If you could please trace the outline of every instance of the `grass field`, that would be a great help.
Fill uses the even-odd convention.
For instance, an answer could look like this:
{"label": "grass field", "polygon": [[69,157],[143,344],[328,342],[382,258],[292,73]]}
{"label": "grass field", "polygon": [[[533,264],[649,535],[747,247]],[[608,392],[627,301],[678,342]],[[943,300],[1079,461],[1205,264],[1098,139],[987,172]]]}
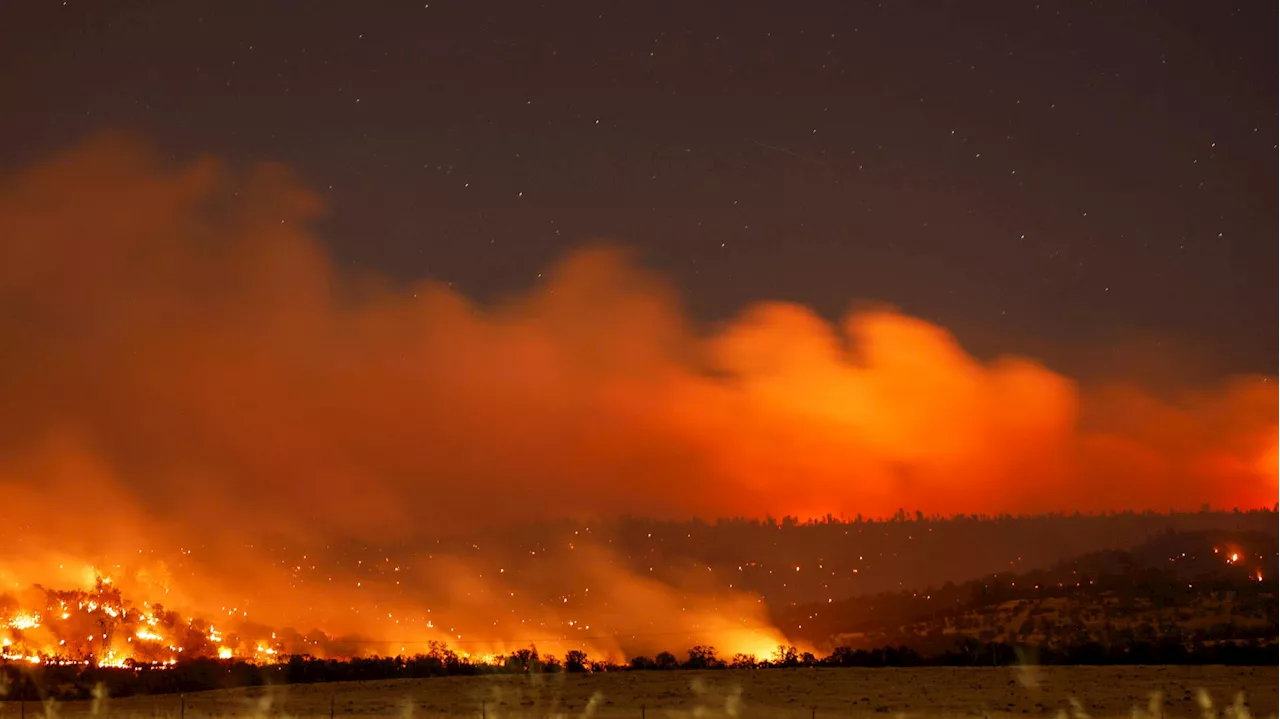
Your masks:
{"label": "grass field", "polygon": [[[889,716],[950,717],[1006,717],[1030,715],[1144,718],[1221,716],[1244,719],[1235,704],[1241,693],[1249,714],[1256,717],[1276,716],[1278,670],[1274,667],[1046,667],[1026,668],[819,669],[694,672],[621,672],[605,674],[464,677],[265,687],[162,696],[144,696],[44,706],[30,701],[24,708],[13,701],[0,706],[0,719],[53,715],[70,718],[91,716],[154,717],[201,719],[208,717],[329,717],[331,705],[336,717],[451,717],[485,719],[555,717],[617,719],[693,719],[719,717],[798,719]],[[1202,707],[1201,689],[1217,704],[1209,713]],[[1157,707],[1150,702],[1156,692],[1164,699]]]}

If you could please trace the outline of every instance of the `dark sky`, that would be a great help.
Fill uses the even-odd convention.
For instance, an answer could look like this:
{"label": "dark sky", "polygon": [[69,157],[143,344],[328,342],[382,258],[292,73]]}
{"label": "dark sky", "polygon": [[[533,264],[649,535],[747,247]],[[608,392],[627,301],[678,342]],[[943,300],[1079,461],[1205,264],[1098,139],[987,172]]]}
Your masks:
{"label": "dark sky", "polygon": [[1262,2],[794,2],[790,3],[538,2],[111,2],[10,0],[0,12],[0,164],[10,169],[108,128],[131,132],[180,159],[207,152],[241,162],[275,159],[290,164],[330,205],[319,231],[343,264],[402,276],[440,278],[483,298],[520,290],[554,259],[586,241],[605,239],[638,246],[644,262],[668,273],[697,317],[715,321],[762,297],[803,302],[834,318],[858,298],[885,301],[949,327],[976,352],[1020,351],[1087,378],[1127,365],[1197,380],[1239,371],[1275,374],[1277,359],[1276,5]]}

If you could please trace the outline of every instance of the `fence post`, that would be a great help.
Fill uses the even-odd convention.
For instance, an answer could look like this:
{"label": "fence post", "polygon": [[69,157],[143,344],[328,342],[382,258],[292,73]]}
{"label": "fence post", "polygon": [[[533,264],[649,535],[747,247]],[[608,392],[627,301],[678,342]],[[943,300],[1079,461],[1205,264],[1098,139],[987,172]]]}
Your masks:
{"label": "fence post", "polygon": [[641,719],[645,719],[646,707],[643,703],[641,706]]}
{"label": "fence post", "polygon": [[485,700],[482,700],[482,719],[487,719],[487,709]]}
{"label": "fence post", "polygon": [[180,719],[185,719],[185,694],[180,694]]}
{"label": "fence post", "polygon": [[331,693],[331,697],[330,710],[329,715],[330,719],[334,719],[335,713],[335,697]]}

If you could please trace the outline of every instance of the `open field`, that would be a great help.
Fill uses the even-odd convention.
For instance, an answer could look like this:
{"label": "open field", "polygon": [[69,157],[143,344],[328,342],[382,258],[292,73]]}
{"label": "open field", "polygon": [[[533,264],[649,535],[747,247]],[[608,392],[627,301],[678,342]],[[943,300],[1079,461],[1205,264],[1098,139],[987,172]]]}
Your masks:
{"label": "open field", "polygon": [[[1133,710],[1147,711],[1152,693],[1161,692],[1164,707],[1155,716],[1202,717],[1198,690],[1207,690],[1220,716],[1242,691],[1252,716],[1276,716],[1278,669],[1273,667],[1053,667],[1013,668],[825,669],[691,672],[621,672],[602,674],[460,677],[263,687],[163,696],[141,696],[102,701],[97,708],[98,716],[176,717],[185,709],[185,718],[274,716],[328,717],[332,706],[337,717],[538,717],[667,718],[731,716],[788,719],[889,716],[956,717],[1015,716],[1066,713],[1072,717],[1139,717]],[[69,702],[52,709],[60,717],[84,717],[95,713],[91,702]],[[0,707],[0,719],[17,719],[23,709],[14,702]],[[25,710],[28,718],[44,713],[44,707],[29,701]]]}

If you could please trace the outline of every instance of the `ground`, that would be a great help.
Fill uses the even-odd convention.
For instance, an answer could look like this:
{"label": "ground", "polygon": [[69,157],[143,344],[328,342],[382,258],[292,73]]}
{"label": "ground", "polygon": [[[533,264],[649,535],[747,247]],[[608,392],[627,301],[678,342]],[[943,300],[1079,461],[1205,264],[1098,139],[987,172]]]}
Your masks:
{"label": "ground", "polygon": [[[97,706],[98,715],[177,718],[185,709],[185,719],[212,717],[329,717],[331,706],[336,717],[406,717],[488,719],[551,717],[618,719],[698,719],[725,716],[753,719],[834,719],[838,717],[1006,717],[1066,713],[1070,718],[1103,717],[1146,719],[1151,694],[1160,692],[1165,702],[1155,717],[1203,717],[1198,690],[1207,690],[1220,716],[1242,691],[1253,717],[1277,716],[1277,667],[1045,667],[1023,668],[818,669],[688,672],[620,672],[604,674],[462,677],[283,686],[174,695],[109,699]],[[81,717],[94,713],[90,702],[71,702],[52,708],[58,717]],[[17,719],[25,709],[11,702],[0,707],[0,719]],[[34,719],[46,709],[29,701],[24,714]]]}

